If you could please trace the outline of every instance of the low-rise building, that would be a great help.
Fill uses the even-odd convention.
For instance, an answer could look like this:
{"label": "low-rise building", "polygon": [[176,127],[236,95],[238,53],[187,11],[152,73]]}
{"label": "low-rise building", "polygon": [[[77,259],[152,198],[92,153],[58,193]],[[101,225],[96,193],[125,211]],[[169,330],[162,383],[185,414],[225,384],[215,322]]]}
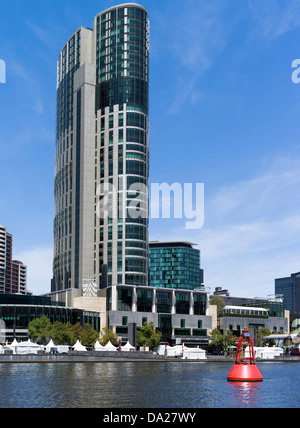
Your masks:
{"label": "low-rise building", "polygon": [[74,326],[78,321],[83,327],[85,323],[91,324],[94,329],[100,333],[100,313],[72,307],[68,307],[62,302],[53,302],[49,297],[43,296],[20,295],[6,294],[0,294],[0,319],[5,325],[3,329],[1,326],[1,336],[5,335],[5,340],[11,343],[14,339],[21,340],[27,340],[28,329],[30,322],[45,315],[49,318],[52,323],[58,321],[64,323],[70,322]]}
{"label": "low-rise building", "polygon": [[274,295],[266,298],[252,298],[223,297],[226,304],[222,314],[219,318],[219,328],[225,335],[228,330],[233,332],[235,335],[240,336],[242,330],[246,327],[253,331],[255,338],[260,328],[267,328],[272,332],[282,332],[289,333],[290,329],[289,320],[289,312],[284,310],[283,301],[282,297]]}
{"label": "low-rise building", "polygon": [[184,290],[149,287],[140,287],[125,285],[115,285],[99,292],[105,297],[107,302],[107,326],[120,336],[125,342],[128,338],[128,325],[133,324],[141,326],[146,323],[153,322],[155,326],[162,334],[162,341],[172,344],[179,343],[198,345],[203,345],[208,344],[213,327],[213,317],[210,313],[209,309],[208,294],[203,288],[198,290]]}

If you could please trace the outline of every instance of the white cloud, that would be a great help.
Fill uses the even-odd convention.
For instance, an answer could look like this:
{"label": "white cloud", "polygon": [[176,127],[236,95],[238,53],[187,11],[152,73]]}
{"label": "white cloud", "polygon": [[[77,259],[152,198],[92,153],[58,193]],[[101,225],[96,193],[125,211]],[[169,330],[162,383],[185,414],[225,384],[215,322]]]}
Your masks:
{"label": "white cloud", "polygon": [[248,0],[249,9],[252,15],[252,17],[255,23],[254,32],[258,36],[267,40],[272,40],[277,38],[288,32],[292,31],[300,26],[300,6],[298,0],[264,0],[263,2],[255,0]]}
{"label": "white cloud", "polygon": [[51,288],[52,269],[53,255],[53,248],[47,247],[42,247],[40,248],[33,248],[22,251],[16,254],[14,258],[23,262],[27,267],[27,287],[34,295],[38,295],[42,294],[49,293]]}
{"label": "white cloud", "polygon": [[268,221],[281,218],[286,212],[289,216],[291,212],[295,214],[300,213],[300,196],[297,190],[300,186],[300,159],[296,159],[288,157],[278,157],[262,166],[263,172],[247,181],[242,182],[220,187],[214,195],[210,198],[205,215],[210,219],[224,221],[228,216],[228,222],[233,222],[237,216],[240,223],[242,221],[265,218]]}
{"label": "white cloud", "polygon": [[206,285],[212,287],[221,286],[229,289],[232,295],[253,297],[258,295],[263,296],[274,293],[274,282],[275,278],[287,276],[294,272],[300,270],[300,199],[299,195],[300,181],[300,159],[278,158],[270,163],[266,171],[246,181],[222,187],[214,191],[206,192],[207,197],[205,213],[206,222],[203,229],[191,232],[181,227],[155,233],[150,239],[155,240],[188,240],[199,244]]}
{"label": "white cloud", "polygon": [[299,196],[300,176],[300,159],[281,158],[274,161],[266,172],[248,181],[221,189],[208,203],[206,219],[209,226],[198,233],[198,241],[202,250],[204,267],[207,263],[207,280],[225,285],[241,295],[270,294],[274,291],[274,279],[279,276],[288,276],[299,269],[300,259],[299,239],[300,235],[300,200]]}
{"label": "white cloud", "polygon": [[[174,0],[171,7],[167,7],[161,17],[156,16],[156,21],[160,23],[159,37],[153,36],[151,48],[152,58],[160,58],[164,55],[173,61],[170,76],[174,73],[173,93],[168,102],[168,113],[174,115],[181,113],[184,106],[205,100],[206,96],[205,85],[199,85],[200,80],[211,68],[215,73],[218,66],[222,71],[223,54],[229,46],[229,56],[225,58],[227,62],[232,60],[232,49],[234,49],[237,58],[242,59],[249,50],[257,49],[257,43],[265,45],[287,33],[300,27],[300,5],[298,0],[248,0],[244,2],[220,0],[192,0],[178,1]],[[232,62],[232,73],[236,73],[236,63]]]}
{"label": "white cloud", "polygon": [[[162,50],[175,61],[176,78],[173,99],[169,101],[170,106],[168,111],[172,114],[178,114],[181,110],[182,106],[188,101],[193,104],[202,98],[202,93],[197,88],[198,81],[203,72],[209,69],[227,45],[228,41],[228,37],[231,32],[231,28],[223,18],[224,11],[227,11],[228,3],[218,0],[211,2],[210,0],[190,1],[186,0],[185,3],[181,1],[164,11],[163,17],[168,16],[167,23],[161,17],[160,28],[161,36],[154,51]],[[235,17],[231,17],[233,22]]]}

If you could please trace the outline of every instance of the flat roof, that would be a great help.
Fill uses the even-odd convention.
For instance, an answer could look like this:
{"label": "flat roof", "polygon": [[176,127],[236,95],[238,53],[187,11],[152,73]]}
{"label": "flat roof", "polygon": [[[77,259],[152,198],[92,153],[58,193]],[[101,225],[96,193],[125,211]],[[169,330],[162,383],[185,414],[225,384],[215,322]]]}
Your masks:
{"label": "flat roof", "polygon": [[197,245],[199,244],[189,242],[187,241],[151,241],[153,242],[149,242],[149,246],[152,247],[161,247],[165,246],[172,247],[185,246],[192,247]]}
{"label": "flat roof", "polygon": [[267,309],[258,307],[254,307],[238,306],[225,306],[224,309],[231,309],[236,310],[234,309],[243,310],[248,310],[259,311],[257,310],[261,311],[268,312]]}

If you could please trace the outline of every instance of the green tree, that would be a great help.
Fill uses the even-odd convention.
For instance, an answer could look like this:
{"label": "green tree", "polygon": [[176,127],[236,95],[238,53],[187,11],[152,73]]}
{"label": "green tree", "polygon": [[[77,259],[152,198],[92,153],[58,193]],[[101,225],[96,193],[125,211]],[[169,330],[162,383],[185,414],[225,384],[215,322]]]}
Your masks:
{"label": "green tree", "polygon": [[53,336],[53,325],[50,321],[41,331],[41,337],[43,342],[47,344],[52,338]]}
{"label": "green tree", "polygon": [[82,341],[81,340],[82,330],[83,330],[82,326],[80,322],[77,322],[76,324],[72,326],[72,330],[74,337],[74,343],[78,340]]}
{"label": "green tree", "polygon": [[101,332],[101,339],[100,339],[104,346],[110,341],[114,346],[118,346],[119,343],[118,336],[109,329],[107,328],[109,327],[104,327]]}
{"label": "green tree", "polygon": [[37,318],[29,323],[28,334],[28,338],[29,336],[30,340],[38,343],[41,344],[50,338],[51,324],[52,326],[50,319],[44,315],[42,317],[38,318]]}
{"label": "green tree", "polygon": [[210,345],[218,350],[222,350],[224,346],[225,340],[224,336],[221,333],[218,329],[214,329],[211,334],[211,340]]}
{"label": "green tree", "polygon": [[155,349],[154,348],[159,346],[161,342],[161,338],[162,336],[161,332],[157,331],[153,322],[151,322],[138,327],[137,334],[137,345],[141,347],[145,344],[151,349]]}
{"label": "green tree", "polygon": [[76,336],[74,331],[74,327],[70,322],[66,323],[62,323],[57,321],[53,324],[52,333],[52,337],[51,337],[55,344],[62,344],[66,343],[70,345],[72,345],[77,341]]}
{"label": "green tree", "polygon": [[225,336],[224,335],[224,340],[225,350],[229,351],[229,347],[237,346],[237,342],[238,340],[236,336],[234,336],[232,331],[231,330],[227,330]]}
{"label": "green tree", "polygon": [[266,341],[261,338],[271,335],[271,330],[268,328],[262,328],[258,331],[257,336],[257,342],[256,346],[258,346],[259,347],[264,345],[265,342]]}
{"label": "green tree", "polygon": [[232,334],[234,333],[230,330],[227,330],[225,337],[225,339],[227,346],[232,346],[237,344],[237,337]]}
{"label": "green tree", "polygon": [[[79,322],[73,325],[70,322],[66,323],[56,321],[53,325],[51,322],[45,315],[32,321],[29,325],[28,335],[30,339],[40,344],[44,342],[47,343],[52,339],[55,344],[59,345],[63,344],[74,345],[78,339],[79,340],[86,345],[89,346],[93,345],[99,337],[99,333],[94,330],[90,324],[85,324],[84,330]],[[115,344],[118,344],[118,339],[116,335],[111,341]]]}
{"label": "green tree", "polygon": [[80,337],[81,343],[86,346],[93,346],[95,343],[99,338],[99,333],[93,329],[91,325],[89,324],[85,324],[85,325],[81,332]]}
{"label": "green tree", "polygon": [[216,305],[217,307],[217,315],[218,317],[222,314],[223,310],[226,305],[226,304],[224,300],[221,296],[212,296],[210,299],[210,305]]}

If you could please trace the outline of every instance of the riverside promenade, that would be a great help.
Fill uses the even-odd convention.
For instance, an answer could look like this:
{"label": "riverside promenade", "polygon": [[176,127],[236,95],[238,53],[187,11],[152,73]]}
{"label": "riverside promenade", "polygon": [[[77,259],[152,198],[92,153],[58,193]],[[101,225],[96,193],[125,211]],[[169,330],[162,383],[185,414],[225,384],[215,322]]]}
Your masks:
{"label": "riverside promenade", "polygon": [[[36,355],[0,355],[0,364],[5,363],[86,363],[129,362],[180,362],[184,363],[195,362],[201,363],[212,362],[233,364],[235,360],[233,357],[207,355],[207,359],[203,360],[199,359],[195,360],[189,359],[183,359],[180,357],[168,357],[155,354],[151,352],[95,352],[91,351],[85,352],[78,352],[72,351],[67,354],[57,355],[46,354]],[[300,358],[292,356],[284,356],[279,358],[265,360],[261,359],[257,362],[300,362]]]}

